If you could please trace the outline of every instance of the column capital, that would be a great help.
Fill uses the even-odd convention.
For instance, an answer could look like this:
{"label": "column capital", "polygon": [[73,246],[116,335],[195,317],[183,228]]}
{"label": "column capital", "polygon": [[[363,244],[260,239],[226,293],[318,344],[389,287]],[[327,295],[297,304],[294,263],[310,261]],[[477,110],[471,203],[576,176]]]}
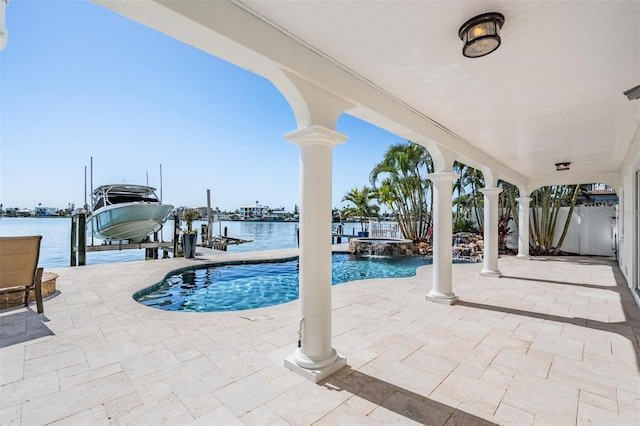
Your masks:
{"label": "column capital", "polygon": [[435,183],[446,182],[451,183],[460,176],[459,174],[451,172],[434,172],[436,173],[431,173],[426,175],[426,178]]}
{"label": "column capital", "polygon": [[318,144],[327,145],[332,147],[347,141],[348,136],[329,128],[318,125],[311,125],[311,126],[293,131],[285,134],[285,140],[299,146],[310,144]]}
{"label": "column capital", "polygon": [[530,197],[519,197],[514,199],[520,204],[527,203],[527,204],[531,202],[532,200],[532,198]]}
{"label": "column capital", "polygon": [[497,187],[486,187],[478,190],[487,196],[492,195],[497,195],[504,191],[502,190],[504,189]]}

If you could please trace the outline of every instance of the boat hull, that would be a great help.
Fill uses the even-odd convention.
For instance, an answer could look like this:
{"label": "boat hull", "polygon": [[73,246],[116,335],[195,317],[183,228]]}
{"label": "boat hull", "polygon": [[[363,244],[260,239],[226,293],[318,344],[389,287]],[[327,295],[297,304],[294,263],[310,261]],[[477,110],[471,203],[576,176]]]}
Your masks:
{"label": "boat hull", "polygon": [[172,205],[154,203],[136,202],[110,205],[96,210],[88,219],[87,226],[87,230],[97,237],[108,241],[121,240],[127,240],[131,243],[140,243],[149,235],[160,230],[173,209]]}

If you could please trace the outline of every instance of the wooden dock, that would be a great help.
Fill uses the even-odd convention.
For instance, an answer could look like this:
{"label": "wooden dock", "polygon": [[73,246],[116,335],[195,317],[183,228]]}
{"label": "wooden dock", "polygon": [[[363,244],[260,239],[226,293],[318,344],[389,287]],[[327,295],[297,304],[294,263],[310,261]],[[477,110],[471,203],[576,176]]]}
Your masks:
{"label": "wooden dock", "polygon": [[248,240],[237,238],[225,236],[215,236],[208,241],[202,242],[201,246],[210,248],[218,250],[226,251],[228,245],[236,245],[253,242],[253,240]]}
{"label": "wooden dock", "polygon": [[358,238],[358,236],[357,235],[349,234],[344,234],[332,233],[332,244],[340,244],[342,243],[342,239],[345,238],[347,242],[352,238]]}
{"label": "wooden dock", "polygon": [[[88,252],[97,252],[115,250],[140,249],[155,249],[164,248],[168,249],[173,247],[173,242],[165,242],[163,241],[155,242],[147,242],[132,244],[119,242],[110,244],[91,245],[87,245],[85,249]],[[79,250],[76,246],[75,251]]]}

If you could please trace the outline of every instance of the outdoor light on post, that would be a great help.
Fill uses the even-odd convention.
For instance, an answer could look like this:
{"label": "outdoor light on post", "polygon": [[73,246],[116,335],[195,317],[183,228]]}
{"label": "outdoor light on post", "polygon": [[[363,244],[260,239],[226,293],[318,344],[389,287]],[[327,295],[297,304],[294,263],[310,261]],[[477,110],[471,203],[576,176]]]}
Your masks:
{"label": "outdoor light on post", "polygon": [[569,162],[561,162],[559,163],[555,163],[556,169],[558,171],[566,171],[570,169],[570,167],[569,167],[571,163]]}
{"label": "outdoor light on post", "polygon": [[486,13],[477,16],[467,21],[459,30],[459,36],[464,44],[462,52],[465,57],[475,58],[484,56],[496,50],[501,45],[501,39],[499,33],[504,23],[505,17],[499,13]]}

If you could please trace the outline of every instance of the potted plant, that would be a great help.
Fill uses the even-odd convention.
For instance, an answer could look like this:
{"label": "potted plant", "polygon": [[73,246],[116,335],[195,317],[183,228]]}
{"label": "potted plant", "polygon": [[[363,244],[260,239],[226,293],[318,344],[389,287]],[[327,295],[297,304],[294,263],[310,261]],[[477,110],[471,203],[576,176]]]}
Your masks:
{"label": "potted plant", "polygon": [[196,253],[197,241],[197,231],[192,228],[193,221],[200,217],[199,213],[194,209],[188,209],[183,212],[182,219],[186,223],[187,227],[183,232],[182,238],[182,242],[184,257],[189,258],[194,258]]}

